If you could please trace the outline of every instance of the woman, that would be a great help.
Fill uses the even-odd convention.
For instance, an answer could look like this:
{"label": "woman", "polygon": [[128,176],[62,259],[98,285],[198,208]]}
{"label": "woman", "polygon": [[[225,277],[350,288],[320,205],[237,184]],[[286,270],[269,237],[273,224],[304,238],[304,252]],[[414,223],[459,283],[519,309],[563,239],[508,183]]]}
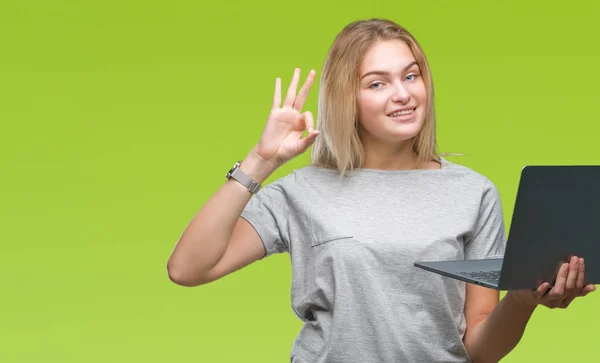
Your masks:
{"label": "woman", "polygon": [[[211,198],[184,231],[168,262],[169,277],[179,285],[194,286],[211,282],[273,253],[290,252],[292,267],[292,306],[305,325],[293,344],[291,362],[496,362],[513,349],[522,335],[526,324],[537,305],[566,308],[574,298],[595,290],[593,285],[583,286],[584,262],[576,257],[562,267],[552,290],[546,282],[535,291],[509,291],[500,303],[497,291],[459,282],[414,268],[413,261],[491,257],[504,254],[505,236],[500,197],[492,181],[466,167],[450,162],[436,153],[433,89],[429,66],[421,48],[409,32],[391,21],[375,20],[352,22],[337,36],[326,59],[320,84],[317,130],[313,129],[313,114],[301,111],[316,74],[312,70],[296,95],[301,70],[297,69],[281,106],[281,81],[277,78],[273,106],[260,141],[228,174],[228,180]],[[281,165],[311,147],[313,163],[258,190],[260,184]]]}

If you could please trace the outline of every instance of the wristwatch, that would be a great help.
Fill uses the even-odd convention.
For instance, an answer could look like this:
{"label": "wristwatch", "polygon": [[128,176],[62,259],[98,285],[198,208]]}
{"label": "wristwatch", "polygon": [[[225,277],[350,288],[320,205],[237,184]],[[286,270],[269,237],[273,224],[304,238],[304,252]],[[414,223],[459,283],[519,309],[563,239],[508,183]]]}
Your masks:
{"label": "wristwatch", "polygon": [[262,188],[261,184],[255,181],[242,171],[240,168],[242,161],[240,160],[232,167],[226,175],[226,177],[228,180],[232,178],[234,179],[247,188],[251,193],[255,194]]}

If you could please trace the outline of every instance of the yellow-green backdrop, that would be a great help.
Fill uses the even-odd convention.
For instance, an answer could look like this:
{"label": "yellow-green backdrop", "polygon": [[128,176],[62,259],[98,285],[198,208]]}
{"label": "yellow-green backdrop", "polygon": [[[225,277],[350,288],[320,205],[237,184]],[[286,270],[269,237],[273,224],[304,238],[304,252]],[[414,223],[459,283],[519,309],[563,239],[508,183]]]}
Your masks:
{"label": "yellow-green backdrop", "polygon": [[[169,282],[165,268],[170,251],[191,218],[224,181],[225,172],[257,142],[269,111],[275,77],[281,77],[286,88],[295,67],[320,70],[333,37],[350,21],[374,17],[390,18],[408,28],[420,41],[431,63],[435,83],[440,151],[468,154],[448,159],[472,168],[493,180],[500,190],[508,229],[521,169],[525,164],[598,164],[598,118],[596,112],[600,80],[597,20],[600,8],[598,2],[498,1],[253,1],[47,1],[3,0],[0,4],[0,59],[1,275],[0,362],[286,362],[301,323],[290,309],[290,266],[287,254],[270,257],[210,285],[188,289]],[[506,358],[505,362],[560,361],[593,362],[600,353],[594,333],[598,330],[600,294],[594,293],[564,310],[537,309],[519,346]],[[307,153],[280,169],[269,181],[309,162]],[[316,85],[305,107],[316,114]]]}

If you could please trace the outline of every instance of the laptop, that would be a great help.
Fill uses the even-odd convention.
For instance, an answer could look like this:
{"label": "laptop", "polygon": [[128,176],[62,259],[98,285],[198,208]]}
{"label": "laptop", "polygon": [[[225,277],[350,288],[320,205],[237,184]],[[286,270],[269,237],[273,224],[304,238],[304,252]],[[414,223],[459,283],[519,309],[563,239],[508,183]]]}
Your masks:
{"label": "laptop", "polygon": [[537,289],[544,281],[553,284],[561,264],[569,261],[571,256],[583,257],[585,261],[585,284],[600,284],[600,166],[581,166],[527,166],[522,169],[512,220],[503,258],[497,258],[477,260],[433,261],[415,262],[414,266],[445,276],[497,290]]}

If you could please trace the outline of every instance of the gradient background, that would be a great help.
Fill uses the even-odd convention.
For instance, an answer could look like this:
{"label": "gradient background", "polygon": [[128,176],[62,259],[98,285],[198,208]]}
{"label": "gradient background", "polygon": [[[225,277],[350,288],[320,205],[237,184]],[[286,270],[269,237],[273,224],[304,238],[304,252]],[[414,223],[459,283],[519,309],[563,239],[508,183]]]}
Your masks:
{"label": "gradient background", "polygon": [[[333,37],[350,21],[372,17],[387,17],[407,27],[421,43],[431,64],[436,92],[440,152],[463,152],[468,156],[447,158],[488,176],[500,189],[508,231],[521,168],[527,164],[599,164],[597,134],[600,130],[595,110],[600,78],[597,22],[600,5],[592,1],[553,6],[544,1],[370,1],[225,1],[214,3],[186,1],[44,1],[2,0],[0,7],[0,164],[2,177],[0,267],[2,286],[0,333],[0,362],[285,362],[301,324],[290,308],[290,268],[288,255],[272,256],[210,285],[186,289],[168,281],[165,263],[183,229],[202,205],[225,182],[224,174],[257,143],[270,107],[275,77],[281,77],[286,88],[295,67],[320,71]],[[537,309],[521,342],[504,362],[558,361],[595,362],[600,352],[597,342],[599,293],[594,293],[564,310]],[[280,169],[269,182],[310,161],[307,153]],[[316,113],[316,84],[304,108]]]}

